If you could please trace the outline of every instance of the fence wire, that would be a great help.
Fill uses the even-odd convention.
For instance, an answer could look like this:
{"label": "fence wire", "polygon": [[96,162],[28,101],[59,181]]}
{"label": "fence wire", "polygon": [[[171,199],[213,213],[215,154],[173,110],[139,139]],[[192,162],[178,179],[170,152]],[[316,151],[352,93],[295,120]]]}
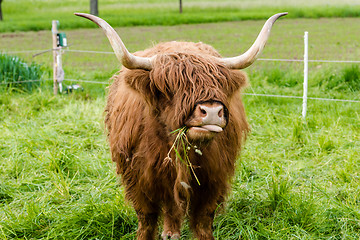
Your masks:
{"label": "fence wire", "polygon": [[[300,96],[278,95],[274,94],[267,94],[247,93],[242,93],[242,95],[251,96],[269,97],[282,98],[302,99],[304,97]],[[356,103],[360,103],[360,100],[356,100],[338,99],[326,98],[308,97],[308,99],[315,100],[327,101],[344,102]],[[92,81],[88,80],[76,79],[64,79],[64,81],[77,82],[81,82],[95,84],[109,85],[109,83],[107,82]],[[35,82],[46,81],[53,81],[53,79],[39,79],[35,80],[31,80],[19,81],[14,82],[0,83],[2,85],[7,85],[23,83]]]}
{"label": "fence wire", "polygon": [[[360,63],[360,61],[350,60],[308,60],[308,62],[321,63]],[[273,61],[290,62],[304,62],[304,60],[302,59],[274,59],[260,58],[256,60],[265,61]]]}
{"label": "fence wire", "polygon": [[[101,51],[81,50],[77,50],[65,49],[62,51],[67,52],[81,53],[98,54],[108,54],[115,55],[115,53],[113,52]],[[308,62],[323,63],[360,63],[360,61],[354,60],[308,60]],[[304,62],[304,60],[302,59],[281,59],[263,58],[259,58],[256,60],[261,61],[271,61],[290,62]],[[3,52],[8,54],[27,53],[35,53],[51,51],[54,49],[44,49],[42,50],[29,50],[19,51],[15,51]]]}
{"label": "fence wire", "polygon": [[[286,98],[300,99],[304,99],[303,98],[302,96],[297,96],[279,95],[266,94],[248,93],[243,93],[243,95],[255,96],[268,97]],[[360,103],[360,100],[352,100],[340,99],[322,98],[311,97],[307,97],[307,99],[315,100],[330,101],[345,102]]]}
{"label": "fence wire", "polygon": [[[252,96],[283,98],[303,99],[303,96],[291,96],[285,95],[267,94],[247,93],[243,93],[243,95]],[[360,63],[360,61],[350,60],[308,60],[308,62],[321,63]],[[330,101],[341,102],[360,103],[360,100],[335,99],[328,98],[306,97],[309,99],[313,100]],[[93,54],[109,54],[114,55],[114,52],[98,51],[81,50],[77,50],[65,49],[64,52],[84,53]],[[289,62],[304,62],[304,59],[278,59],[264,58],[260,58],[256,60],[263,61],[268,61]],[[64,79],[64,81],[77,82],[108,85],[108,82],[103,82],[86,80],[80,79]],[[0,83],[0,85],[9,84],[14,84],[34,82],[45,81],[53,81],[53,79],[44,79],[42,80],[39,79],[35,80],[30,80],[18,81],[14,82]],[[53,49],[48,49],[44,50],[33,50],[15,51],[11,51],[5,53],[9,54],[26,53],[31,53],[51,51]]]}
{"label": "fence wire", "polygon": [[8,85],[15,84],[24,83],[35,82],[46,81],[44,80],[37,79],[35,80],[26,80],[22,81],[8,82],[1,82],[0,84],[3,85]]}

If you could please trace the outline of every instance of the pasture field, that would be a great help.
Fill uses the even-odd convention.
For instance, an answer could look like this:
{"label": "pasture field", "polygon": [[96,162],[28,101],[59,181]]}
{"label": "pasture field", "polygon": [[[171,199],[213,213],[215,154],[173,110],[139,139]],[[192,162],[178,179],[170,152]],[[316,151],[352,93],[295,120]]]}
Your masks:
{"label": "pasture field", "polygon": [[[159,25],[170,25],[194,23],[201,23],[258,19],[264,19],[276,12],[281,12],[288,11],[292,13],[289,17],[294,18],[347,17],[360,17],[360,5],[358,0],[305,0],[301,1],[291,0],[290,1],[284,0],[268,1],[260,0],[243,0],[239,1],[229,0],[195,0],[183,1],[183,14],[178,13],[179,0],[142,0],[138,1],[130,0],[123,1],[113,0],[103,0],[99,2],[99,12],[101,17],[108,19],[113,26]],[[84,21],[79,21],[73,17],[73,12],[89,12],[89,1],[65,0],[60,1],[54,0],[7,0],[2,3],[3,9],[4,21],[0,22],[0,32],[39,30],[49,29],[50,22],[54,19],[60,20],[62,28],[69,29],[69,28],[94,27],[91,23]]]}
{"label": "pasture field", "polygon": [[[111,161],[103,124],[103,110],[105,103],[105,86],[84,83],[85,91],[79,94],[52,96],[48,83],[35,92],[25,94],[14,89],[1,89],[0,97],[0,239],[134,239],[137,221],[134,212],[123,196],[123,192]],[[252,130],[240,157],[232,191],[224,210],[219,210],[214,226],[215,239],[360,239],[360,103],[343,103],[309,100],[307,121],[300,120],[302,100],[243,96]],[[277,24],[261,58],[302,58],[303,31],[310,31],[310,59],[359,60],[359,18],[325,19],[289,19],[283,18]],[[184,40],[208,42],[226,56],[232,56],[249,48],[264,21],[236,22],[156,27],[116,28],[131,51],[142,49],[151,45],[151,41]],[[310,68],[310,96],[359,99],[360,88],[359,84],[360,70],[357,65],[311,63]],[[247,92],[296,95],[301,95],[302,83],[302,65],[295,63],[271,63],[259,61],[247,70],[251,84]],[[96,55],[67,52],[64,56],[64,67],[68,78],[104,81],[117,71],[118,67],[114,55]],[[0,34],[1,51],[13,51],[51,47],[50,31]],[[98,29],[67,30],[69,40],[74,42],[73,49],[111,51],[107,41]],[[43,55],[34,59],[49,71],[50,55]],[[182,239],[192,239],[186,223]],[[30,56],[22,55],[30,61]]]}
{"label": "pasture field", "polygon": [[[240,159],[232,193],[224,210],[219,212],[214,225],[216,239],[271,239],[360,239],[359,188],[360,109],[358,104],[348,103],[310,102],[307,121],[303,123],[299,118],[301,101],[244,96],[252,132],[246,143]],[[102,113],[105,100],[103,96],[92,98],[82,95],[53,97],[50,91],[39,91],[28,95],[16,93],[2,94],[0,98],[0,156],[2,160],[0,164],[0,239],[133,239],[136,231],[136,215],[129,205],[124,201],[122,188],[119,186],[106,142],[102,121]],[[185,224],[183,239],[189,239],[189,231]]]}

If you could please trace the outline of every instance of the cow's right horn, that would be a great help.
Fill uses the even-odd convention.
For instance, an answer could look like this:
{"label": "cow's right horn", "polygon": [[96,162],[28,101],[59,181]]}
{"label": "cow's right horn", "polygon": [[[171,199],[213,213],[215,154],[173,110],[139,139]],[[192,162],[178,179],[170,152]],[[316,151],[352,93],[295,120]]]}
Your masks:
{"label": "cow's right horn", "polygon": [[134,54],[129,53],[121,39],[113,28],[104,20],[100,18],[90,14],[80,13],[75,13],[75,15],[83,17],[88,19],[92,21],[98,25],[103,31],[109,40],[112,47],[116,56],[123,66],[130,69],[137,69],[152,70],[152,58],[141,57],[133,55]]}
{"label": "cow's right horn", "polygon": [[271,29],[275,21],[279,18],[283,16],[289,14],[286,12],[284,13],[279,13],[274,15],[267,20],[259,34],[257,38],[253,44],[246,52],[239,56],[228,58],[222,58],[221,61],[222,62],[228,67],[232,69],[243,69],[251,65],[257,58],[262,51],[267,41],[270,34]]}

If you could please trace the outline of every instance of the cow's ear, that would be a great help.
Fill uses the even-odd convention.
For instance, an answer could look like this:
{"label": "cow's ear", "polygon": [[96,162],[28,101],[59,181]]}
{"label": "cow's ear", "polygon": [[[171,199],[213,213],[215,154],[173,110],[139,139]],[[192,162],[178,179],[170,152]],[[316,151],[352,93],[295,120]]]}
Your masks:
{"label": "cow's ear", "polygon": [[230,96],[236,92],[248,86],[248,78],[245,72],[244,72],[240,70],[231,70],[229,75],[228,84],[228,93]]}
{"label": "cow's ear", "polygon": [[125,81],[129,86],[143,94],[146,94],[146,90],[148,89],[150,84],[149,77],[149,71],[143,70],[137,70],[139,69],[134,70],[130,70],[126,69],[127,70],[122,70],[120,75],[122,75],[123,76]]}
{"label": "cow's ear", "polygon": [[127,70],[122,70],[121,76],[122,75],[124,80],[129,86],[141,94],[148,103],[152,105],[156,105],[156,104],[163,95],[150,79],[150,71],[144,70],[131,70],[125,69]]}

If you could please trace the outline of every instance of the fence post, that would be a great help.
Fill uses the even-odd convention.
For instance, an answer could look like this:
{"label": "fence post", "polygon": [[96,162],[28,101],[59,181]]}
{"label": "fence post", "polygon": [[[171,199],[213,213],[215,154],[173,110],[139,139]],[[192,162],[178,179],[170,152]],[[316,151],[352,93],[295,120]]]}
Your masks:
{"label": "fence post", "polygon": [[183,7],[182,0],[179,0],[179,13],[181,14],[183,11]]}
{"label": "fence post", "polygon": [[304,74],[303,93],[303,98],[302,115],[303,119],[305,119],[307,111],[307,102],[308,84],[308,34],[307,30],[304,34]]}
{"label": "fence post", "polygon": [[58,22],[57,20],[53,20],[52,23],[52,37],[53,45],[52,43],[53,59],[53,91],[54,95],[57,95],[58,91],[57,70],[57,57],[59,53],[59,50],[57,46],[57,40],[58,26]]}

